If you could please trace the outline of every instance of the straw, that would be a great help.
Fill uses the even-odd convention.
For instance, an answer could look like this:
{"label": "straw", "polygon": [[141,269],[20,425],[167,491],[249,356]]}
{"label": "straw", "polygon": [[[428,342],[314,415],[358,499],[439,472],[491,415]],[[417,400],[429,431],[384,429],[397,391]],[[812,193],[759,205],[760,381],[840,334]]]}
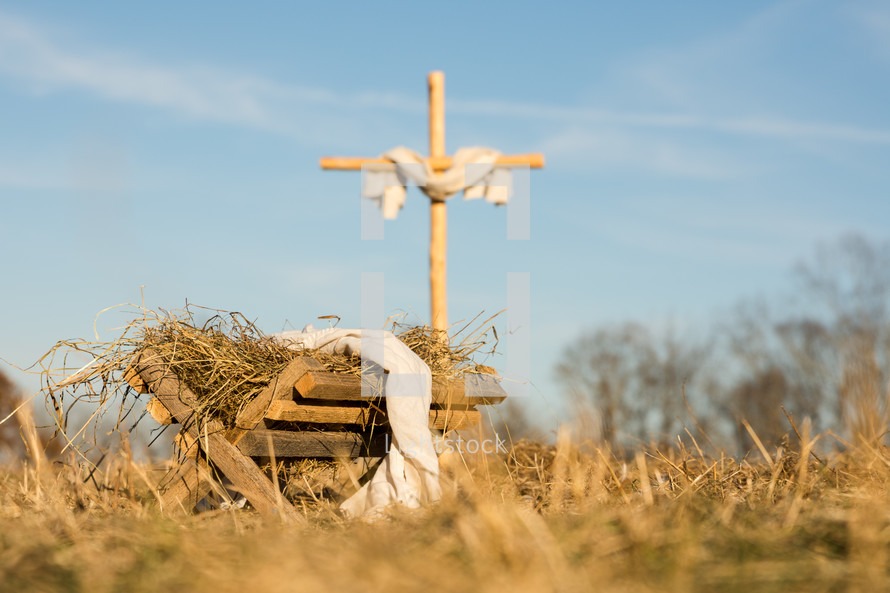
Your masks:
{"label": "straw", "polygon": [[[239,412],[271,382],[296,356],[311,356],[321,362],[328,371],[343,374],[361,375],[361,357],[304,349],[294,349],[266,335],[241,313],[211,310],[215,314],[202,324],[196,321],[197,313],[208,309],[189,304],[181,311],[145,311],[121,329],[120,336],[109,342],[71,340],[60,342],[38,362],[49,409],[53,412],[59,432],[67,438],[67,423],[73,407],[83,402],[97,404],[88,421],[76,433],[74,439],[84,434],[88,423],[95,428],[110,410],[116,413],[115,430],[125,433],[132,429],[142,416],[133,413],[137,398],[123,376],[131,364],[146,348],[158,353],[183,384],[194,392],[199,402],[196,412],[200,423],[212,418],[232,427]],[[468,323],[449,342],[445,333],[423,325],[413,326],[392,322],[392,332],[428,364],[434,377],[458,377],[467,372],[484,372],[489,369],[475,364],[470,356],[494,342],[487,352],[493,353],[497,342],[493,316],[471,330]],[[86,363],[78,359],[84,355],[88,358]]]}

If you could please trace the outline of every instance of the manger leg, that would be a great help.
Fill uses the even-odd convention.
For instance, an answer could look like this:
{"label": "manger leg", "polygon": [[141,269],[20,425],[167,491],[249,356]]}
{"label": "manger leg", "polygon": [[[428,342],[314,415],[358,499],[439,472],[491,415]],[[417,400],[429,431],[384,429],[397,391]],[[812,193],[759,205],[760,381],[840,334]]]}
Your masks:
{"label": "manger leg", "polygon": [[205,452],[208,458],[213,460],[214,466],[231,481],[233,487],[241,493],[260,513],[272,515],[277,514],[287,521],[297,521],[300,517],[295,508],[275,488],[272,483],[252,459],[244,455],[230,442],[218,434],[213,434],[206,441],[202,438],[199,442],[202,448],[206,448]]}
{"label": "manger leg", "polygon": [[[161,403],[177,421],[191,438],[197,441],[206,456],[252,504],[260,513],[273,515],[277,514],[285,520],[297,521],[300,517],[295,508],[283,498],[253,460],[243,454],[228,440],[223,436],[224,428],[218,420],[207,420],[200,434],[193,420],[198,404],[198,398],[192,391],[182,384],[157,353],[147,349],[135,364],[140,376]],[[182,479],[177,478],[173,484],[183,484],[175,489],[171,498],[181,497],[186,492],[185,504],[189,504],[192,491],[197,495],[200,478],[200,461],[194,465],[194,476],[187,470]],[[273,398],[278,387],[273,385],[269,390]],[[258,413],[257,423],[263,416]],[[287,382],[283,382],[281,386],[287,386]]]}
{"label": "manger leg", "polygon": [[200,455],[193,458],[187,458],[167,475],[158,487],[161,497],[162,510],[170,510],[175,512],[181,510],[187,513],[193,511],[195,507],[210,491],[211,487],[207,478],[210,474],[210,469],[204,457]]}

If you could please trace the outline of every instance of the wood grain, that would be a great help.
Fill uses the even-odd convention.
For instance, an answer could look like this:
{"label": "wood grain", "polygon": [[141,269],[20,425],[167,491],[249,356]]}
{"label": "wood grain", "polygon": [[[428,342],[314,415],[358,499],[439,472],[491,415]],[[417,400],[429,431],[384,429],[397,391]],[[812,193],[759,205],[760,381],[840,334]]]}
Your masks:
{"label": "wood grain", "polygon": [[146,410],[153,419],[160,424],[165,425],[174,423],[174,419],[167,409],[155,397],[151,397],[146,407]]}
{"label": "wood grain", "polygon": [[191,512],[200,500],[206,497],[212,488],[207,479],[210,475],[210,469],[203,454],[199,453],[195,458],[187,457],[164,477],[158,485],[162,510],[166,512]]}
{"label": "wood grain", "polygon": [[128,366],[123,373],[123,380],[127,382],[131,388],[140,394],[144,394],[148,393],[148,388],[143,381],[137,371],[133,366]]}
{"label": "wood grain", "polygon": [[[432,402],[441,405],[481,405],[501,403],[508,396],[500,386],[496,375],[484,374],[475,374],[469,379],[447,379],[434,376],[432,388]],[[368,401],[361,394],[361,378],[353,375],[337,374],[325,371],[312,371],[305,374],[296,385],[296,390],[300,397],[306,399],[345,401]],[[467,395],[466,381],[472,381],[474,395]]]}
{"label": "wood grain", "polygon": [[238,444],[239,450],[245,455],[253,457],[269,456],[269,438],[271,440],[276,458],[293,457],[302,458],[309,457],[332,458],[374,457],[384,455],[389,441],[386,435],[380,435],[368,443],[363,436],[352,432],[322,432],[304,431],[298,432],[275,430],[257,429],[247,434]]}
{"label": "wood grain", "polygon": [[[321,168],[328,170],[361,170],[363,166],[372,165],[380,166],[393,165],[392,160],[376,157],[322,157],[319,162]],[[523,154],[500,155],[495,163],[501,166],[523,167],[527,166],[534,169],[539,169],[545,167],[545,156],[541,153],[527,153]],[[448,156],[430,157],[423,160],[435,171],[440,172],[449,169],[453,166],[453,158]]]}
{"label": "wood grain", "polygon": [[[274,420],[315,424],[388,425],[388,420],[384,410],[363,406],[325,406],[285,400],[272,402],[266,415],[267,419]],[[481,412],[471,408],[461,408],[441,409],[437,407],[429,411],[430,428],[442,430],[454,430],[472,427],[481,421]]]}

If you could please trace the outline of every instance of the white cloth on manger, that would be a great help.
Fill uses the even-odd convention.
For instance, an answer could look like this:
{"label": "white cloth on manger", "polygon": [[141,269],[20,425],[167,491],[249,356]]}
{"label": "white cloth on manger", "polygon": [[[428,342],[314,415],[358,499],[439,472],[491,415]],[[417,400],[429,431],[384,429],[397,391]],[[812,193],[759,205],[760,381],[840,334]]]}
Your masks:
{"label": "white cloth on manger", "polygon": [[512,175],[509,168],[495,165],[501,153],[493,149],[481,147],[458,148],[452,160],[452,167],[437,175],[419,153],[404,147],[396,147],[383,154],[382,158],[392,161],[392,165],[366,165],[363,169],[363,179],[362,196],[374,200],[381,209],[384,219],[395,219],[405,202],[406,186],[414,184],[433,200],[442,201],[463,190],[465,199],[483,199],[497,205],[505,205],[512,194]]}
{"label": "white cloth on manger", "polygon": [[[297,348],[318,348],[325,352],[362,355],[364,360],[370,360],[389,372],[385,384],[387,415],[392,433],[391,446],[372,478],[355,494],[341,504],[340,508],[349,517],[373,516],[389,505],[396,503],[415,509],[425,502],[435,502],[441,498],[438,461],[428,425],[431,400],[432,379],[430,369],[413,351],[390,332],[379,330],[346,329],[334,328],[316,330],[308,324],[303,330],[291,331],[271,335],[278,342]],[[365,340],[363,353],[363,331]]]}

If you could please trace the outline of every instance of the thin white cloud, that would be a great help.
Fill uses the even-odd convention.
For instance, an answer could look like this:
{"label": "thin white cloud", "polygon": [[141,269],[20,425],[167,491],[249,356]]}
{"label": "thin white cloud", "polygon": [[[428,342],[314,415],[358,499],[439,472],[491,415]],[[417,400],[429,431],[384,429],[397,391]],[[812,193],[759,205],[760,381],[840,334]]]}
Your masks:
{"label": "thin white cloud", "polygon": [[449,106],[454,112],[472,115],[501,116],[569,123],[582,127],[594,124],[602,124],[633,128],[666,129],[679,129],[771,138],[793,141],[806,140],[820,140],[875,144],[890,144],[890,130],[840,124],[802,121],[779,117],[763,116],[729,117],[709,117],[678,113],[672,114],[622,112],[595,108],[538,105],[495,101],[450,101]]}
{"label": "thin white cloud", "polygon": [[[726,30],[674,47],[660,47],[645,53],[616,61],[614,76],[605,92],[612,95],[608,102],[637,102],[641,96],[652,97],[656,103],[673,106],[669,112],[624,111],[584,106],[558,106],[498,101],[449,101],[449,108],[454,112],[494,117],[503,116],[559,122],[590,133],[598,131],[598,126],[611,126],[629,129],[678,130],[799,142],[819,141],[886,145],[890,144],[890,129],[821,121],[808,121],[769,113],[769,108],[760,106],[756,114],[732,115],[734,104],[760,104],[757,85],[737,78],[736,68],[752,67],[754,71],[768,67],[779,41],[786,37],[792,25],[809,12],[820,8],[811,0],[788,0],[770,6]],[[890,56],[890,11],[874,9],[855,13],[862,24],[877,38]],[[719,79],[728,71],[736,84],[727,89]],[[729,114],[714,115],[719,109]]]}
{"label": "thin white cloud", "polygon": [[19,168],[12,168],[4,166],[0,168],[0,189],[15,189],[20,190],[43,189],[56,189],[61,186],[57,183],[46,182],[47,176],[33,172],[24,171]]}
{"label": "thin white cloud", "polygon": [[785,215],[777,209],[771,212],[781,223],[771,224],[760,215],[720,205],[727,212],[721,213],[713,205],[711,211],[699,216],[693,215],[681,200],[667,208],[629,208],[625,212],[592,218],[591,225],[600,236],[607,237],[616,243],[630,249],[641,250],[662,256],[668,255],[686,261],[717,262],[755,266],[765,269],[782,269],[791,264],[800,256],[799,249],[801,245],[810,245],[827,236],[836,236],[852,228],[864,228],[858,221],[827,220]]}
{"label": "thin white cloud", "polygon": [[768,66],[775,51],[777,42],[787,36],[795,21],[818,9],[813,6],[815,0],[785,0],[768,6],[729,26],[669,47],[659,46],[620,64],[618,74],[621,83],[635,83],[642,87],[636,89],[685,111],[695,110],[708,103],[716,94],[726,104],[731,97],[726,97],[718,79],[729,71],[732,79],[738,78],[738,67],[747,64],[757,64],[759,69]]}
{"label": "thin white cloud", "polygon": [[673,257],[680,261],[711,263],[717,262],[771,269],[783,269],[792,264],[802,255],[801,246],[808,247],[827,237],[835,237],[854,229],[872,236],[885,236],[886,230],[880,219],[867,220],[842,210],[808,209],[798,200],[786,200],[734,191],[731,185],[725,184],[713,194],[659,194],[624,197],[607,210],[592,202],[580,207],[566,223],[577,227],[580,232],[592,232],[625,248],[649,253],[659,257]]}
{"label": "thin white cloud", "polygon": [[93,53],[79,52],[57,46],[28,23],[0,15],[0,72],[34,83],[36,89],[47,91],[62,87],[86,89],[110,99],[133,102],[175,109],[196,116],[255,124],[265,124],[266,114],[256,98],[258,87],[257,81],[216,76],[200,72],[182,72],[118,56],[111,52]]}
{"label": "thin white cloud", "polygon": [[709,127],[718,130],[752,136],[761,136],[792,140],[815,140],[836,141],[869,144],[890,144],[890,130],[878,129],[858,126],[824,123],[796,121],[779,118],[761,117],[750,117],[746,118],[730,118],[719,120],[711,120]]}
{"label": "thin white cloud", "polygon": [[[426,109],[422,98],[390,93],[366,92],[347,96],[322,88],[284,84],[251,75],[207,67],[162,65],[112,49],[84,49],[81,44],[59,40],[33,24],[0,12],[0,75],[23,82],[33,90],[49,93],[70,90],[86,91],[108,100],[155,107],[191,117],[257,128],[318,143],[344,127],[344,119],[356,118],[367,109],[420,114]],[[482,101],[451,99],[448,106],[451,113],[498,118],[514,118],[561,123],[561,130],[576,130],[579,137],[600,134],[596,126],[606,125],[621,129],[701,131],[724,135],[759,137],[795,142],[811,140],[890,145],[890,130],[760,115],[716,117],[690,113],[634,112],[581,106],[549,105],[503,101]],[[763,36],[763,30],[775,27],[799,2],[787,3],[745,24],[720,47],[744,47]],[[650,146],[648,155],[641,157],[649,163],[654,154],[661,169],[678,170],[688,168],[685,157],[675,156],[690,151],[663,144]],[[651,61],[646,68],[670,72],[664,65],[678,62],[675,58]],[[546,142],[554,146],[572,141],[560,130]],[[324,115],[329,108],[337,108],[340,116]],[[704,45],[708,52],[714,52],[713,43]],[[320,131],[329,125],[326,135]]]}
{"label": "thin white cloud", "polygon": [[0,13],[0,75],[24,83],[33,92],[44,94],[68,90],[86,91],[104,99],[165,109],[185,116],[251,127],[299,137],[304,135],[302,126],[311,125],[317,113],[308,116],[304,106],[337,106],[356,109],[379,108],[402,111],[422,111],[422,102],[391,94],[366,93],[346,98],[323,88],[283,84],[251,75],[203,66],[174,66],[158,64],[111,49],[85,49],[74,43],[59,42],[31,23]]}
{"label": "thin white cloud", "polygon": [[745,172],[745,167],[727,156],[721,155],[718,151],[686,145],[642,131],[628,132],[624,130],[606,129],[595,130],[573,127],[561,131],[544,140],[540,146],[550,160],[575,169],[644,170],[675,177],[703,179],[724,179],[737,176]]}

